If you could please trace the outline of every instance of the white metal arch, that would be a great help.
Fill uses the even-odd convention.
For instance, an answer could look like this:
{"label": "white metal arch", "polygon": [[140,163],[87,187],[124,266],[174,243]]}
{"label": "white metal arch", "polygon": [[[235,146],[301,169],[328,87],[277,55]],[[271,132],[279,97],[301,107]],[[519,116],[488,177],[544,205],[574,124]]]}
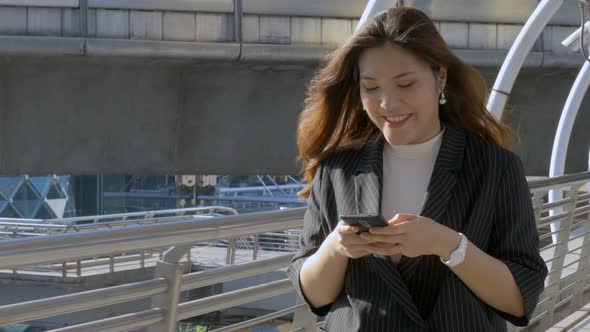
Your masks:
{"label": "white metal arch", "polygon": [[[567,151],[571,134],[576,117],[584,96],[590,84],[590,62],[586,61],[585,62],[576,79],[571,89],[562,112],[555,137],[552,152],[549,175],[551,177],[559,176],[564,174]],[[549,193],[549,201],[553,202],[562,198],[562,190],[551,190]],[[551,227],[552,232],[558,231],[560,223],[553,223]],[[557,243],[557,235],[555,232],[552,236],[553,243]],[[559,211],[553,211],[554,214]]]}
{"label": "white metal arch", "polygon": [[355,31],[359,29],[359,28],[368,18],[373,16],[379,12],[386,10],[396,5],[398,1],[392,0],[369,0],[369,1],[360,19]]}
{"label": "white metal arch", "polygon": [[517,76],[523,64],[535,41],[539,36],[551,18],[563,4],[563,0],[543,0],[538,5],[525,24],[511,47],[503,64],[500,70],[490,95],[487,106],[488,111],[492,113],[495,118],[501,120],[506,102],[510,94]]}

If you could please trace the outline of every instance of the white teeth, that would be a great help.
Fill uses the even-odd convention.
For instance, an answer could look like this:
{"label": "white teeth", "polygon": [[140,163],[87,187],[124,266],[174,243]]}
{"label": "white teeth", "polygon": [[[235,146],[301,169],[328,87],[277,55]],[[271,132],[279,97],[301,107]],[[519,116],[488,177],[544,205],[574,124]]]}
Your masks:
{"label": "white teeth", "polygon": [[391,122],[400,122],[405,120],[411,116],[411,114],[409,114],[405,115],[392,117],[387,117],[387,120]]}

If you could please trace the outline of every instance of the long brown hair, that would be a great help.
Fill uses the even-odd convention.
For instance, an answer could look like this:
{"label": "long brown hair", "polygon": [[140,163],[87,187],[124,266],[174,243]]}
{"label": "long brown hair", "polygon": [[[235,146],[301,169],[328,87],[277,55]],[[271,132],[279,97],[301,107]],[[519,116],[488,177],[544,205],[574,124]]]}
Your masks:
{"label": "long brown hair", "polygon": [[394,43],[401,46],[432,67],[435,72],[442,67],[447,67],[447,80],[445,88],[447,103],[440,106],[439,116],[442,121],[464,129],[468,135],[478,136],[506,147],[509,139],[508,127],[493,118],[484,105],[488,92],[487,84],[479,72],[471,66],[466,64],[452,53],[428,16],[417,9],[406,7],[396,7],[383,12],[371,18],[341,46],[328,55],[309,84],[303,110],[299,117],[297,135],[297,145],[300,153],[298,159],[304,163],[304,173],[308,186],[298,194],[302,197],[309,197],[312,180],[320,163],[324,160],[338,153],[363,146],[367,140],[380,132],[362,109],[359,87],[359,77],[358,60],[363,51],[390,43]]}

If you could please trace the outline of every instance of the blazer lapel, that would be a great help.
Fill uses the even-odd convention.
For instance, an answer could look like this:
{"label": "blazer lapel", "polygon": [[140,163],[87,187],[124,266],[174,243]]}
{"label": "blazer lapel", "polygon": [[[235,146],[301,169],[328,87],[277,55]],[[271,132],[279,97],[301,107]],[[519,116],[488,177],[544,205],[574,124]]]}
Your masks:
{"label": "blazer lapel", "polygon": [[381,214],[381,201],[383,182],[383,159],[382,152],[384,141],[384,137],[380,136],[378,138],[374,138],[369,141],[360,157],[355,173],[355,200],[357,205],[356,209],[358,214]]}
{"label": "blazer lapel", "polygon": [[[461,226],[460,221],[452,218],[445,218],[444,213],[457,181],[457,174],[461,167],[462,163],[464,149],[465,137],[463,130],[450,125],[446,125],[444,136],[433,170],[422,209],[419,215],[431,219],[444,225],[450,228],[459,231]],[[424,255],[413,258],[402,256],[398,268],[405,281],[411,278],[419,264],[424,259]]]}
{"label": "blazer lapel", "polygon": [[[382,153],[384,141],[382,134],[377,137],[370,140],[365,147],[356,168],[355,175],[355,191],[356,211],[360,214],[381,214],[381,202],[383,182],[383,158]],[[406,284],[403,280],[399,272],[387,256],[383,256],[374,255],[361,258],[367,260],[372,270],[381,277],[384,282],[391,290],[395,298],[400,304],[409,317],[418,324],[426,328],[426,324],[419,312]]]}

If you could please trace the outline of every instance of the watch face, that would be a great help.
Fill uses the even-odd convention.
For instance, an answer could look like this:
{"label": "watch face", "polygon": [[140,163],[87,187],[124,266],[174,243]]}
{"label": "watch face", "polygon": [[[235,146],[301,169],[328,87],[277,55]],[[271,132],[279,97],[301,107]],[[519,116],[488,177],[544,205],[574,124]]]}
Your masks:
{"label": "watch face", "polygon": [[468,242],[467,238],[463,235],[464,234],[459,233],[461,236],[461,240],[458,248],[453,251],[450,256],[448,261],[445,261],[441,258],[440,260],[446,265],[450,267],[453,267],[463,262]]}

